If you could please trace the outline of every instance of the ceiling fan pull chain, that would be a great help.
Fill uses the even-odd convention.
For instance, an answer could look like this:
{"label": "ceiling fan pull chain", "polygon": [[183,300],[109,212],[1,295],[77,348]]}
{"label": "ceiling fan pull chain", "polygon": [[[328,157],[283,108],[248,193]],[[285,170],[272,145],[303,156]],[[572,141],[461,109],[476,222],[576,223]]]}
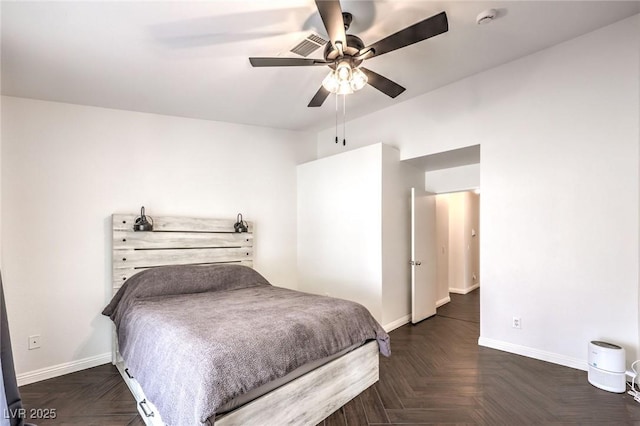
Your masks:
{"label": "ceiling fan pull chain", "polygon": [[338,110],[339,112],[338,105],[338,98],[339,96],[336,92],[335,97],[335,142],[337,145],[338,141]]}
{"label": "ceiling fan pull chain", "polygon": [[346,95],[343,95],[343,146],[346,146]]}

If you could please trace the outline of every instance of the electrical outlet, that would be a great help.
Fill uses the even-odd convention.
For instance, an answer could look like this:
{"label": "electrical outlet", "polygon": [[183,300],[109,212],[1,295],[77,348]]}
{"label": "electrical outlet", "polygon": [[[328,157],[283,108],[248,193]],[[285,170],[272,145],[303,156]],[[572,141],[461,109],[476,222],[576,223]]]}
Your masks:
{"label": "electrical outlet", "polygon": [[519,317],[515,317],[515,316],[513,317],[512,326],[514,328],[519,329],[523,328],[521,326],[521,318]]}
{"label": "electrical outlet", "polygon": [[40,335],[31,335],[33,336],[29,336],[29,338],[28,349],[31,350],[35,349],[40,348]]}

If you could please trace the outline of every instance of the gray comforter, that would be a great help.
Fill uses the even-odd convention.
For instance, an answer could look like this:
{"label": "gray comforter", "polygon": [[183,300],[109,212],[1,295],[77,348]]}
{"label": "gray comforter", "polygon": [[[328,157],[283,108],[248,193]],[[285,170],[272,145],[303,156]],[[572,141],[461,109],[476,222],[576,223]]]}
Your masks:
{"label": "gray comforter", "polygon": [[217,409],[235,397],[284,375],[308,362],[327,357],[353,345],[377,338],[381,354],[390,355],[389,337],[363,306],[353,302],[294,291],[272,286],[253,269],[238,265],[207,265],[203,266],[173,266],[151,269],[137,274],[126,282],[103,312],[116,323],[120,351],[131,373],[141,385],[146,395],[157,407],[164,421],[170,425],[211,425]]}

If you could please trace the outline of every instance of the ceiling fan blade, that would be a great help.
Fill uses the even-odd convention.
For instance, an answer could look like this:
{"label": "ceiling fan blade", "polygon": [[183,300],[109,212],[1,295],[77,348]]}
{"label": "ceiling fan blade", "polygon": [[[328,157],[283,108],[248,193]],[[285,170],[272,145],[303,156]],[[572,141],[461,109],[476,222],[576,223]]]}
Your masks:
{"label": "ceiling fan blade", "polygon": [[271,58],[259,57],[252,57],[248,59],[253,67],[268,67],[291,66],[307,66],[326,65],[332,62],[322,60],[306,58],[289,58],[275,57]]}
{"label": "ceiling fan blade", "polygon": [[373,56],[378,56],[410,45],[438,35],[448,31],[448,20],[445,12],[440,13],[399,31],[371,45],[366,47],[359,52],[365,53],[371,47],[374,51]]}
{"label": "ceiling fan blade", "polygon": [[405,88],[381,75],[378,74],[366,68],[360,67],[359,69],[367,76],[368,80],[368,84],[379,90],[392,98],[394,98],[406,90]]}
{"label": "ceiling fan blade", "polygon": [[315,0],[316,5],[331,42],[335,46],[336,42],[342,43],[343,48],[347,46],[346,41],[346,37],[342,12],[339,0]]}
{"label": "ceiling fan blade", "polygon": [[324,102],[329,95],[331,93],[322,86],[321,85],[319,89],[316,93],[308,105],[308,107],[320,107]]}

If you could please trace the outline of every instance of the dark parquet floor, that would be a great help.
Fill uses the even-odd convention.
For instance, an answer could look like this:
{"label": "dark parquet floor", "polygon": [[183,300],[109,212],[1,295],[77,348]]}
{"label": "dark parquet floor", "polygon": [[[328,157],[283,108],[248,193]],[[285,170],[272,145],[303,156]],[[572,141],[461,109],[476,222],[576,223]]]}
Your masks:
{"label": "dark parquet floor", "polygon": [[[452,302],[438,309],[437,315],[416,325],[406,325],[391,333],[393,356],[380,359],[380,381],[325,420],[322,426],[345,425],[430,425],[439,424],[472,425],[640,425],[640,405],[627,395],[605,392],[588,384],[585,372],[477,346],[479,327],[479,290],[466,295],[452,294]],[[27,408],[56,408],[58,417],[54,420],[36,421],[39,425],[144,425],[136,411],[133,398],[112,365],[106,365],[22,387],[21,392]]]}

